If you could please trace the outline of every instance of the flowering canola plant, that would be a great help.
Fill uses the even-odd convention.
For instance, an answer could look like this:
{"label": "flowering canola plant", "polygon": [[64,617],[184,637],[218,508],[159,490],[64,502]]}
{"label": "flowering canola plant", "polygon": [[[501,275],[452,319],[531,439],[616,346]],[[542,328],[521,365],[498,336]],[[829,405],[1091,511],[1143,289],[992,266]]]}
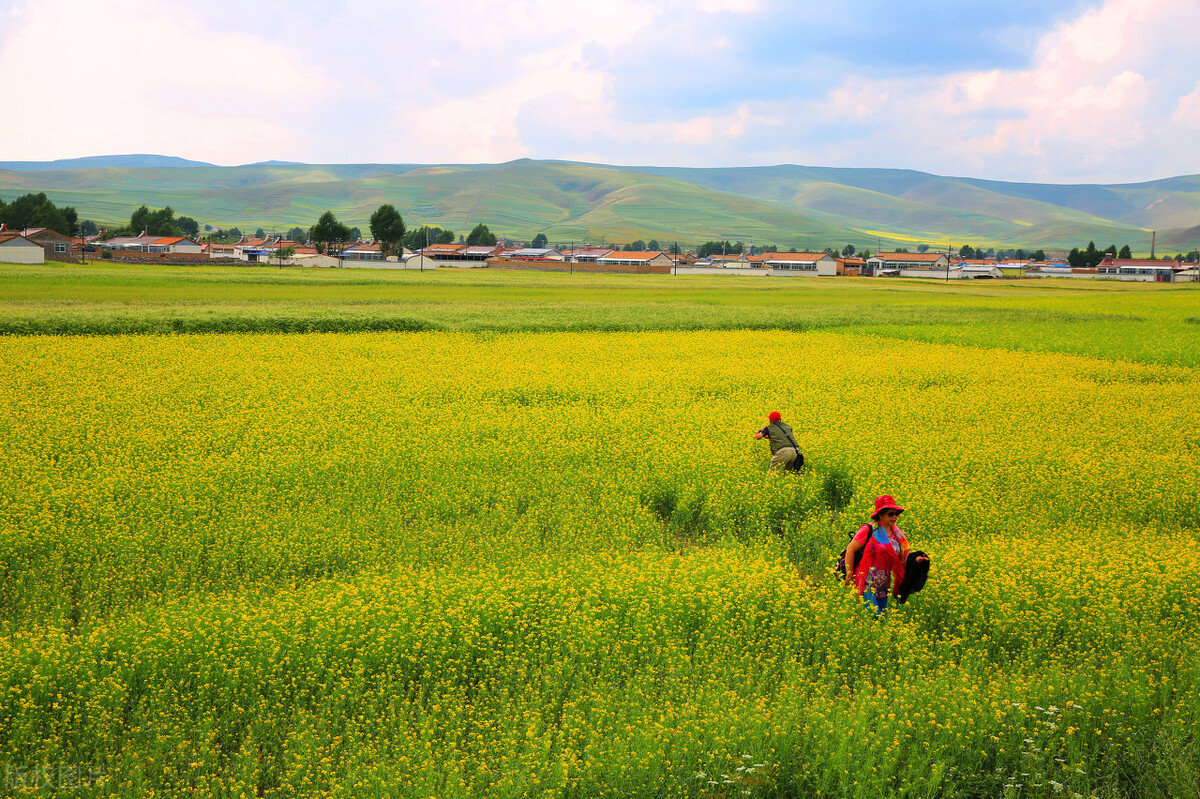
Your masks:
{"label": "flowering canola plant", "polygon": [[[642,333],[395,333],[0,338],[0,433],[6,445],[0,468],[0,752],[11,792],[37,794],[27,775],[79,763],[106,775],[93,793],[126,796],[1063,796],[1173,795],[1197,779],[1200,641],[1194,575],[1200,572],[1196,369],[1180,366],[824,332],[723,331]],[[828,574],[834,557],[883,492],[907,507],[900,526],[934,560],[928,587],[878,622]],[[798,475],[767,475],[765,445],[751,437],[774,409],[792,424],[810,466]]]}

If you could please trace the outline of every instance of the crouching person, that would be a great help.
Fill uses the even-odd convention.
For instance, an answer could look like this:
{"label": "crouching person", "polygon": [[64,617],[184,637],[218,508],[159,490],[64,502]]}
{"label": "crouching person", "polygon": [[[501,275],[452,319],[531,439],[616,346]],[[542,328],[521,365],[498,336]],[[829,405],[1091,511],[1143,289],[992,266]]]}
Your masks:
{"label": "crouching person", "polygon": [[769,422],[767,426],[754,433],[755,440],[768,439],[769,444],[772,455],[768,471],[773,472],[784,472],[798,469],[803,463],[803,456],[800,452],[794,438],[791,426],[783,422],[781,415],[778,411],[773,411],[768,415]]}

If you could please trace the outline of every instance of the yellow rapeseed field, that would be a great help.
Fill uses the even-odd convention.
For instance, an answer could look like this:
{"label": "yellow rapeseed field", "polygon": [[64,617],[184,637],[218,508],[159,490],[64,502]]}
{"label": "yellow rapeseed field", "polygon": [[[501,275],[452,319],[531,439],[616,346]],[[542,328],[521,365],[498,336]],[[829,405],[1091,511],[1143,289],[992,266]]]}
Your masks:
{"label": "yellow rapeseed field", "polygon": [[[0,750],[8,792],[166,797],[315,796],[833,796],[1179,796],[1200,790],[1200,610],[1199,375],[1193,367],[827,332],[712,331],[615,333],[364,333],[0,338],[0,693]],[[837,553],[883,492],[907,507],[900,526],[934,561],[928,587],[878,622],[828,574]],[[766,475],[767,447],[751,437],[775,409],[794,427],[810,467],[799,475]]]}

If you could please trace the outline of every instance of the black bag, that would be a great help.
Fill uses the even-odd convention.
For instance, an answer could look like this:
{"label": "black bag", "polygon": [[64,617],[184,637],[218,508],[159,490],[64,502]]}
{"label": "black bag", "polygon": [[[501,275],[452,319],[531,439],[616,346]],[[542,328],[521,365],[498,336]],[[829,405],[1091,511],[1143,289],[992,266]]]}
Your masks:
{"label": "black bag", "polygon": [[[843,548],[837,559],[836,566],[836,570],[843,580],[847,577],[847,566],[845,558],[847,548]],[[865,545],[855,552],[854,562],[850,570],[850,574],[856,572],[865,551]],[[853,539],[858,533],[862,531],[862,526],[849,534],[849,538]]]}

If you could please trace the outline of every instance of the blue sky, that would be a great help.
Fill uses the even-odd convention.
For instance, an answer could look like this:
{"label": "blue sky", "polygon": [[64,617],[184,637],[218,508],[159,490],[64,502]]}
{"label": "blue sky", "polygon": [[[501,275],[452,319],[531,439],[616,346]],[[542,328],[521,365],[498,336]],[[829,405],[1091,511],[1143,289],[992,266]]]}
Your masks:
{"label": "blue sky", "polygon": [[[912,168],[942,174],[1041,182],[1132,182],[1200,171],[1200,0],[1095,0],[972,2],[854,0],[838,3],[771,0],[410,1],[154,0],[0,0],[0,78],[6,86],[28,89],[36,123],[0,127],[0,160],[41,160],[99,154],[153,152],[227,164],[273,159],[315,162],[479,163],[526,157],[624,164],[739,166],[790,163],[821,166]],[[48,122],[64,98],[113,110],[87,113],[87,122]]]}

